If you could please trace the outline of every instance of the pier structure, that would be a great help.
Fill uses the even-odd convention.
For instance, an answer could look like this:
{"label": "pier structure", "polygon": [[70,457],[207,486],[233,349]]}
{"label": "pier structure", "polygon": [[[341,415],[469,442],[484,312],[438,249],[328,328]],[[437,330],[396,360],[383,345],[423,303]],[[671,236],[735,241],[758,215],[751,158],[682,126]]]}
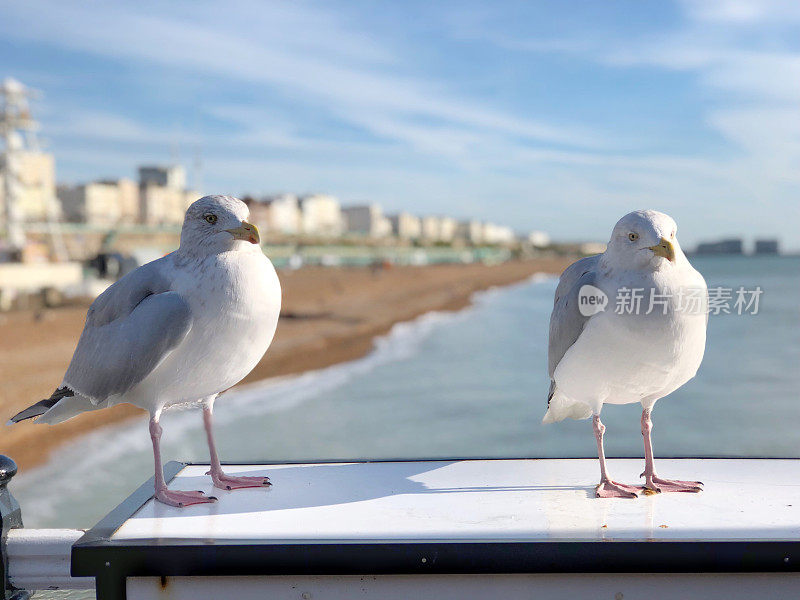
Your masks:
{"label": "pier structure", "polygon": [[[172,489],[198,489],[218,496],[219,502],[176,509],[153,501],[153,480],[146,482],[89,531],[23,529],[21,513],[6,487],[16,467],[5,457],[0,458],[0,496],[5,599],[23,600],[29,590],[95,588],[98,600],[212,599],[232,593],[242,600],[270,597],[325,598],[484,598],[495,595],[510,599],[547,598],[793,598],[800,584],[800,510],[791,483],[800,477],[799,459],[663,459],[658,466],[671,473],[690,473],[706,482],[702,494],[645,494],[636,499],[597,499],[594,493],[596,459],[457,459],[449,460],[231,464],[225,470],[236,475],[270,475],[275,487],[228,492],[212,488],[205,464],[167,463],[164,473]],[[641,470],[641,459],[612,459],[614,472],[627,481]]]}
{"label": "pier structure", "polygon": [[25,134],[33,131],[35,126],[30,114],[28,103],[33,93],[19,82],[11,78],[6,78],[0,87],[0,138],[3,142],[3,154],[0,163],[0,176],[2,183],[5,234],[7,243],[12,251],[21,251],[25,241],[19,205],[19,155],[24,146]]}
{"label": "pier structure", "polygon": [[66,254],[56,223],[59,216],[59,208],[55,193],[55,179],[53,156],[42,153],[38,137],[39,124],[33,119],[29,103],[40,95],[37,91],[27,87],[13,78],[5,78],[0,85],[0,139],[2,143],[2,156],[0,160],[0,194],[2,198],[2,227],[7,251],[12,257],[19,256],[25,246],[26,238],[23,223],[27,221],[39,221],[47,225],[53,253],[59,261],[66,260]]}

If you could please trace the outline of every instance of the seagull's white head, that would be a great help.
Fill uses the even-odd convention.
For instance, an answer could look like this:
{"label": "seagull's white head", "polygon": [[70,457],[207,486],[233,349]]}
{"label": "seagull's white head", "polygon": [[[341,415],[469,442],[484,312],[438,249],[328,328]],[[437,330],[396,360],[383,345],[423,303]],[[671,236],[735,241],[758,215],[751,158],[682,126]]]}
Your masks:
{"label": "seagull's white head", "polygon": [[666,214],[652,210],[639,210],[627,214],[618,221],[614,228],[605,255],[615,267],[626,269],[642,269],[646,268],[659,269],[686,261],[677,239],[677,226],[674,220]]}
{"label": "seagull's white head", "polygon": [[249,210],[246,204],[240,200],[231,196],[214,195],[201,198],[190,205],[186,213],[181,233],[180,250],[193,254],[205,254],[221,252],[241,248],[248,248],[252,244],[258,246],[260,242],[260,236],[257,227],[248,222]]}

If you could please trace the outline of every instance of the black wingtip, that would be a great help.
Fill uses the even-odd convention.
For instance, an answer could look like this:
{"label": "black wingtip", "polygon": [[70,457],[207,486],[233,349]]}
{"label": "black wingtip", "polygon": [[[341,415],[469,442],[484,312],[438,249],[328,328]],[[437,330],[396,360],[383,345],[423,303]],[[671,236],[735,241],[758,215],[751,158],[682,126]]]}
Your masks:
{"label": "black wingtip", "polygon": [[61,387],[56,389],[50,397],[42,400],[26,408],[10,418],[6,425],[12,425],[21,421],[37,417],[45,413],[62,399],[74,395],[73,391],[66,387]]}
{"label": "black wingtip", "polygon": [[549,408],[552,399],[554,394],[556,385],[554,380],[551,380],[551,382],[548,394],[547,401],[547,407]]}
{"label": "black wingtip", "polygon": [[36,417],[44,413],[47,409],[41,409],[38,404],[36,404],[31,406],[18,413],[9,419],[9,421],[5,424],[8,426],[13,425],[22,421]]}

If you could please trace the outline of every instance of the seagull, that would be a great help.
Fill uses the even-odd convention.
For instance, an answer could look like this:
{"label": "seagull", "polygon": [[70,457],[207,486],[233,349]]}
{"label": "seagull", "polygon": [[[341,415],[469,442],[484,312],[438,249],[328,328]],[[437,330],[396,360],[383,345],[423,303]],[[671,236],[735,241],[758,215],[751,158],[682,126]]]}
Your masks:
{"label": "seagull", "polygon": [[218,395],[243,379],[257,364],[270,346],[277,326],[281,303],[281,288],[275,269],[260,247],[258,228],[247,222],[249,210],[240,199],[220,195],[203,197],[190,205],[185,216],[178,249],[125,275],[97,297],[88,310],[85,326],[63,380],[52,395],[13,416],[9,424],[35,417],[37,423],[56,424],[83,413],[127,402],[148,411],[155,466],[155,500],[178,508],[217,500],[198,491],[169,491],[164,479],[160,448],[162,429],[159,423],[163,409],[179,405],[200,405],[210,453],[210,471],[214,487],[227,490],[270,486],[268,477],[234,477],[223,473],[215,445],[212,427],[213,404]]}
{"label": "seagull", "polygon": [[[681,387],[696,374],[704,354],[708,316],[706,284],[701,274],[692,267],[679,245],[675,220],[665,214],[650,209],[628,213],[616,223],[605,253],[578,260],[564,271],[557,287],[550,323],[548,361],[551,381],[544,424],[568,419],[592,419],[600,466],[600,482],[596,489],[597,497],[636,498],[639,492],[698,492],[702,490],[702,482],[665,479],[656,474],[653,457],[651,412],[656,401]],[[628,404],[637,402],[642,404],[641,428],[645,452],[644,488],[615,482],[608,474],[603,445],[604,426],[599,418],[603,404]]]}

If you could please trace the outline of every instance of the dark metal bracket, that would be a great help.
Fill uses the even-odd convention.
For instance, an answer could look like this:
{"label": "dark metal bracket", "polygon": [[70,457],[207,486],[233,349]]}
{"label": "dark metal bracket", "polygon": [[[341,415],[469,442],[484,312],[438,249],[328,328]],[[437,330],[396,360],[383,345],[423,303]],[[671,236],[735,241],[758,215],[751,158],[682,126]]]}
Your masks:
{"label": "dark metal bracket", "polygon": [[23,527],[21,512],[20,506],[8,489],[9,482],[16,474],[18,470],[16,463],[8,456],[0,455],[0,566],[2,570],[2,600],[28,600],[30,596],[27,591],[14,588],[9,581],[9,569],[6,540],[9,530]]}

